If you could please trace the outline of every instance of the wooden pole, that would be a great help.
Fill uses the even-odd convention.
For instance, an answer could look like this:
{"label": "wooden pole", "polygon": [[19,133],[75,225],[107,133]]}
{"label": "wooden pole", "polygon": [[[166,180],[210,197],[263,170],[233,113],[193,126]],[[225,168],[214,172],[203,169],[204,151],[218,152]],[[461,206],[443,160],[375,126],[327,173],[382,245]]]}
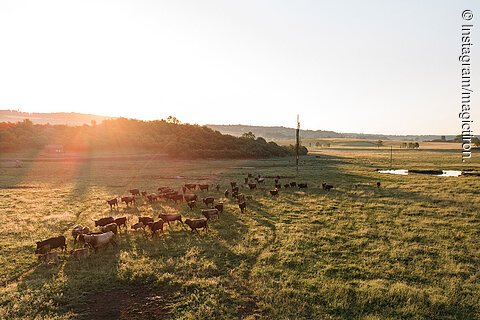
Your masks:
{"label": "wooden pole", "polygon": [[297,113],[297,121],[296,138],[296,172],[298,176],[299,164],[299,145],[300,143],[299,138],[300,124],[299,120],[299,116]]}
{"label": "wooden pole", "polygon": [[393,157],[393,146],[391,146],[390,161],[390,169],[392,169]]}

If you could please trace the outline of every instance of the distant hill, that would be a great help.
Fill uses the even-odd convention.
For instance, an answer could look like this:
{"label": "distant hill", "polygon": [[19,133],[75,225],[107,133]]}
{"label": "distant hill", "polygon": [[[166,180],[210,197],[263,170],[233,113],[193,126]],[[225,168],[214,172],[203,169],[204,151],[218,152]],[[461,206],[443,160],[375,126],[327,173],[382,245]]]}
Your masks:
{"label": "distant hill", "polygon": [[[107,119],[116,119],[116,117],[109,117],[96,115],[77,113],[30,113],[13,110],[0,110],[0,122],[19,122],[28,119],[35,124],[49,124],[54,125],[58,124],[76,126],[87,124],[91,124],[93,119],[98,124]],[[232,135],[238,137],[247,132],[252,132],[255,136],[264,138],[269,141],[276,140],[290,140],[295,138],[295,129],[281,126],[276,126],[272,127],[264,126],[232,125],[220,125],[208,124],[207,127],[225,134]],[[396,135],[374,134],[350,133],[340,133],[332,131],[318,130],[301,130],[301,139],[308,139],[335,138],[350,138],[376,140],[400,140],[423,141],[430,141],[440,139],[441,135]],[[455,135],[447,135],[446,140],[453,140]]]}
{"label": "distant hill", "polygon": [[31,120],[35,124],[46,124],[48,123],[54,125],[66,125],[75,126],[87,124],[91,124],[92,120],[98,123],[98,124],[107,119],[114,119],[114,117],[108,117],[96,115],[76,113],[30,113],[13,110],[0,110],[0,122],[18,122],[27,119]]}
{"label": "distant hill", "polygon": [[[208,124],[206,126],[225,134],[229,134],[235,136],[240,136],[244,133],[251,132],[256,136],[262,137],[268,140],[288,140],[295,139],[295,128],[290,128],[277,126],[273,127],[240,125],[218,125]],[[376,140],[401,140],[424,141],[428,141],[436,139],[440,139],[441,135],[396,135],[374,134],[350,133],[338,133],[333,131],[315,130],[300,130],[300,135],[302,139],[340,138],[350,138]],[[452,139],[456,136],[450,135],[452,136],[446,136],[447,139]]]}

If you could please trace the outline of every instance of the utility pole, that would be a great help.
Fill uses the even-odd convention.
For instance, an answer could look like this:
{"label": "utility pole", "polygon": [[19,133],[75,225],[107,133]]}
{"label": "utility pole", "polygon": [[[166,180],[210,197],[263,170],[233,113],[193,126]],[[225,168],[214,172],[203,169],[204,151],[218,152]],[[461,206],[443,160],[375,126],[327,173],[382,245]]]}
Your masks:
{"label": "utility pole", "polygon": [[390,169],[392,169],[393,157],[393,146],[391,146],[390,159]]}
{"label": "utility pole", "polygon": [[297,113],[297,121],[296,138],[296,172],[298,176],[299,164],[299,153],[300,137],[299,139],[300,125],[299,116]]}

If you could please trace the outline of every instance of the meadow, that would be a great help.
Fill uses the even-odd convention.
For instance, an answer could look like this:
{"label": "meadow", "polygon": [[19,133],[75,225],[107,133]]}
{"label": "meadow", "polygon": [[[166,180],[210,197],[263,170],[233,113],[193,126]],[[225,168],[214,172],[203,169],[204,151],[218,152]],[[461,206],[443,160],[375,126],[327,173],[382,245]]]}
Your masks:
{"label": "meadow", "polygon": [[[397,176],[377,173],[375,169],[388,168],[390,148],[358,148],[323,149],[302,158],[297,176],[292,157],[261,160],[208,160],[184,161],[155,156],[112,158],[77,157],[55,161],[38,154],[20,155],[24,160],[22,168],[0,167],[0,319],[476,319],[480,318],[480,187],[479,176],[441,177],[422,175]],[[191,212],[185,203],[177,205],[165,201],[150,205],[143,201],[128,209],[123,203],[117,212],[110,210],[105,200],[125,194],[131,187],[154,192],[160,186],[179,187],[188,182],[221,184],[221,191],[197,192],[200,198],[209,195],[225,202],[225,209],[219,220],[210,224],[210,231],[194,234],[175,222],[158,239],[131,230],[118,236],[118,248],[108,247],[79,262],[62,253],[60,263],[40,264],[34,254],[35,242],[52,236],[66,235],[70,250],[74,245],[69,231],[76,223],[93,227],[92,219],[111,215],[128,217],[130,226],[141,215],[157,216],[161,212],[181,212],[184,217],[200,217],[199,208]],[[400,169],[462,169],[459,150],[395,150],[393,166]],[[241,184],[248,173],[267,176],[265,188],[253,192],[242,187],[241,192],[252,197],[247,203],[247,213],[241,214],[235,201],[222,197],[231,180]],[[271,197],[268,192],[278,174],[283,184],[291,181],[308,182],[309,189],[281,189],[279,197]],[[354,189],[353,183],[374,183],[381,180],[381,188],[366,186]],[[480,169],[478,155],[465,168]],[[321,182],[332,183],[335,188],[328,192],[321,189]],[[12,157],[5,153],[0,158]]]}

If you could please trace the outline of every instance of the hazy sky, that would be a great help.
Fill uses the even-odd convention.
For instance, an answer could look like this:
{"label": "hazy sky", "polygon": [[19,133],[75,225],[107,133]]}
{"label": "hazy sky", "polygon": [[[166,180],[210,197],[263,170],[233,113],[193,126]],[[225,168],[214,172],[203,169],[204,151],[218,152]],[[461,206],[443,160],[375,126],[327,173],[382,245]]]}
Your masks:
{"label": "hazy sky", "polygon": [[477,91],[473,97],[474,132],[480,133],[480,0],[446,1],[298,1],[223,1],[203,0],[141,1],[137,0],[53,1],[0,0],[0,109],[18,109],[31,112],[78,112],[159,120],[173,114],[183,122],[195,123],[271,125],[295,126],[296,114],[300,113],[302,128],[353,132],[407,134],[458,134],[460,129],[460,63],[462,10],[473,10],[472,84]]}

